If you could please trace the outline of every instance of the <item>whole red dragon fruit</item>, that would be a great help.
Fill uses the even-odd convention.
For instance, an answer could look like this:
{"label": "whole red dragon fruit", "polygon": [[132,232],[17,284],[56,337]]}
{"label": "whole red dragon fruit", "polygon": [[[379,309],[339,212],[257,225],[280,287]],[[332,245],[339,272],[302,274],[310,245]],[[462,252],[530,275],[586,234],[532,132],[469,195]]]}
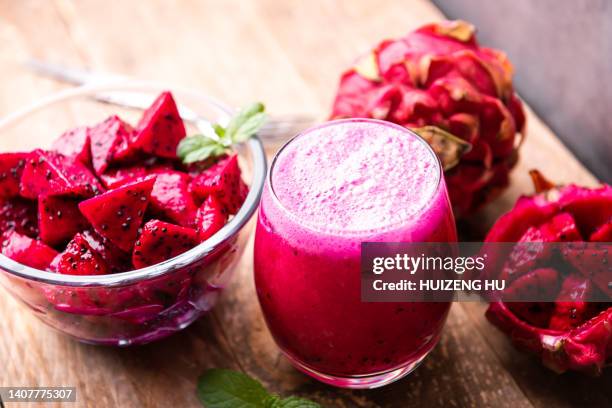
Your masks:
{"label": "whole red dragon fruit", "polygon": [[342,75],[331,118],[364,117],[386,120],[411,128],[425,138],[439,155],[445,168],[449,193],[457,216],[468,214],[501,192],[508,185],[508,173],[517,161],[517,151],[524,134],[525,118],[521,102],[512,89],[512,67],[504,54],[497,50],[480,47],[476,40],[473,26],[462,20],[426,25],[397,40],[385,40]]}
{"label": "whole red dragon fruit", "polygon": [[[519,285],[530,290],[528,284],[546,282],[546,290],[552,290],[557,302],[492,302],[486,313],[488,320],[509,336],[518,348],[540,355],[544,364],[557,372],[576,370],[598,375],[604,366],[612,364],[612,301],[612,266],[612,186],[604,185],[594,190],[573,185],[557,187],[542,177],[538,171],[531,172],[537,192],[534,196],[520,198],[512,210],[501,217],[491,229],[485,241],[489,243],[496,242],[571,242],[557,247],[559,253],[550,253],[545,245],[532,247],[521,256],[522,267],[517,269],[511,258],[505,258],[501,273],[509,285],[507,290],[520,290]],[[595,298],[607,301],[596,303],[587,301]],[[557,269],[550,268],[553,261]]]}

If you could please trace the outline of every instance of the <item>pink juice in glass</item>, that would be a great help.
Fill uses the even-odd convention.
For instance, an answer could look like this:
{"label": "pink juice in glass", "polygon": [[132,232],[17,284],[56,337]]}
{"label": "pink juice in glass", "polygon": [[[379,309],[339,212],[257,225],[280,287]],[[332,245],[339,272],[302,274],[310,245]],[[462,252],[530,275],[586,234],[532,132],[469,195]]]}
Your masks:
{"label": "pink juice in glass", "polygon": [[255,280],[258,297],[268,326],[279,347],[296,367],[323,382],[342,387],[369,388],[384,385],[412,371],[437,343],[450,307],[450,303],[366,303],[361,301],[360,242],[456,242],[455,226],[439,161],[426,142],[404,128],[386,122],[364,119],[350,119],[330,122],[300,134],[281,149],[272,163],[268,183],[264,188],[255,239]]}

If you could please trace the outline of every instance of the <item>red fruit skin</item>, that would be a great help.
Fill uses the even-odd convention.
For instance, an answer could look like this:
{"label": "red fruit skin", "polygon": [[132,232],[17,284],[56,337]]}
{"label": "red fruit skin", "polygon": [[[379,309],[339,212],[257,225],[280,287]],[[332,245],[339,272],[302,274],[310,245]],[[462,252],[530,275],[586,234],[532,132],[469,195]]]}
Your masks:
{"label": "red fruit skin", "polygon": [[61,274],[78,275],[101,275],[109,273],[109,269],[101,255],[96,252],[89,244],[87,240],[80,234],[76,234],[72,240],[68,244],[65,251],[55,257],[51,264],[52,270]]}
{"label": "red fruit skin", "polygon": [[238,163],[237,155],[233,155],[219,162],[206,171],[195,177],[191,183],[190,190],[198,200],[203,200],[210,195],[215,195],[226,214],[235,214],[239,209],[244,201],[248,192],[248,188],[241,178],[241,172]]}
{"label": "red fruit skin", "polygon": [[[491,303],[486,314],[488,320],[509,336],[517,347],[540,355],[543,363],[557,372],[572,370],[598,375],[606,365],[612,363],[612,303],[587,303],[582,300],[599,290],[604,292],[611,277],[606,274],[609,269],[609,252],[603,246],[601,251],[591,244],[587,247],[580,241],[584,237],[591,237],[597,232],[606,230],[605,225],[612,215],[612,188],[607,185],[594,189],[590,189],[571,185],[566,187],[554,188],[534,196],[521,198],[510,212],[505,215],[494,225],[486,239],[487,243],[512,241],[529,229],[539,231],[532,238],[541,241],[571,241],[563,246],[561,255],[566,261],[568,277],[563,280],[563,285],[557,296],[557,302],[546,327],[539,327],[521,316],[522,309],[517,311],[515,304],[498,301]],[[496,266],[503,257],[497,257]]]}
{"label": "red fruit skin", "polygon": [[145,224],[139,237],[134,247],[132,261],[135,268],[141,268],[159,263],[172,258],[196,246],[199,242],[198,234],[195,229],[187,228],[157,220],[151,220]]}
{"label": "red fruit skin", "polygon": [[37,149],[28,155],[20,184],[20,193],[24,198],[36,199],[41,195],[71,195],[81,197],[91,197],[105,190],[92,173],[80,162],[56,152]]}
{"label": "red fruit skin", "polygon": [[523,235],[530,226],[537,226],[553,217],[558,210],[558,206],[554,203],[548,202],[543,196],[529,197],[524,196],[519,198],[512,210],[499,218],[487,234],[486,242],[517,242]]}
{"label": "red fruit skin", "polygon": [[91,168],[91,149],[89,131],[90,133],[89,127],[77,127],[64,133],[57,139],[53,143],[51,149],[65,156],[73,158],[81,162],[89,168]]}
{"label": "red fruit skin", "polygon": [[119,163],[133,159],[138,155],[138,151],[135,147],[131,145],[130,140],[134,132],[131,126],[114,114],[99,124],[91,128],[90,132],[92,164],[95,171],[98,175],[103,174],[108,167],[115,163]]}
{"label": "red fruit skin", "polygon": [[563,212],[556,215],[548,222],[541,227],[543,234],[543,239],[547,242],[561,242],[582,241],[583,239],[571,214]]}
{"label": "red fruit skin", "polygon": [[580,229],[583,236],[588,237],[600,226],[612,220],[612,186],[606,184],[598,188],[592,189],[583,188],[573,185],[569,185],[562,188],[559,192],[558,204],[562,211],[571,213]]}
{"label": "red fruit skin", "polygon": [[202,242],[209,238],[226,224],[227,217],[223,211],[221,204],[217,200],[214,195],[209,196],[198,210],[196,219],[197,231],[199,239]]}
{"label": "red fruit skin", "polygon": [[40,241],[31,238],[14,231],[8,231],[3,234],[2,254],[22,264],[41,270],[46,270],[54,259],[58,252]]}
{"label": "red fruit skin", "polygon": [[0,199],[12,198],[19,195],[21,177],[25,166],[26,159],[28,155],[27,153],[4,153],[0,155]]}
{"label": "red fruit skin", "polygon": [[576,329],[565,331],[538,328],[526,322],[514,314],[504,302],[495,302],[490,304],[486,314],[488,320],[509,336],[517,348],[542,356],[543,363],[552,370],[560,373],[570,370],[582,371],[594,375],[600,374],[612,350],[609,345],[612,341],[612,307],[606,310]]}
{"label": "red fruit skin", "polygon": [[161,93],[149,108],[145,111],[136,128],[136,131],[132,139],[133,144],[145,152],[161,157],[176,159],[177,157],[176,151],[179,143],[186,135],[186,131],[175,102],[171,93],[166,91]]}
{"label": "red fruit skin", "polygon": [[0,200],[0,231],[5,232],[10,230],[14,230],[20,234],[35,238],[39,235],[37,215],[37,205],[36,201],[32,201],[20,198],[14,198],[8,201]]}
{"label": "red fruit skin", "polygon": [[150,196],[155,180],[151,178],[123,186],[79,203],[79,208],[81,212],[94,228],[98,234],[107,239],[123,251],[130,252],[138,235],[138,230],[142,222],[146,208],[150,200]]}
{"label": "red fruit skin", "polygon": [[555,309],[549,323],[549,327],[554,330],[569,330],[578,327],[585,321],[595,314],[595,304],[586,302],[590,297],[593,289],[589,280],[584,277],[577,274],[571,274],[564,279],[558,299],[555,303]]}
{"label": "red fruit skin", "polygon": [[88,223],[79,210],[77,200],[71,197],[61,196],[40,196],[38,200],[38,219],[40,235],[40,239],[47,244],[51,246],[59,245],[68,241],[77,233],[88,227]]}
{"label": "red fruit skin", "polygon": [[594,242],[612,242],[612,220],[607,223],[601,226],[590,236],[589,241]]}

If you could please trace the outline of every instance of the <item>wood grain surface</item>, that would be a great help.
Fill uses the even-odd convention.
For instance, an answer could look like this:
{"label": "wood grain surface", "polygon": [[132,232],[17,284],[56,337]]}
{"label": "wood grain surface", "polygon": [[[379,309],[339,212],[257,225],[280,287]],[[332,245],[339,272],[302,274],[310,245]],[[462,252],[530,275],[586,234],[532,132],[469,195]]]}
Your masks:
{"label": "wood grain surface", "polygon": [[[0,1],[0,116],[64,86],[29,73],[21,64],[27,56],[199,89],[235,106],[251,100],[264,100],[272,113],[306,113],[323,119],[329,110],[340,71],[380,39],[401,35],[424,23],[443,18],[439,11],[428,1],[348,1],[293,1],[273,0],[251,1],[69,1]],[[225,367],[243,371],[258,378],[275,393],[304,395],[330,407],[429,407],[500,406],[527,407],[612,406],[612,372],[594,380],[577,374],[554,375],[529,356],[518,353],[483,317],[485,304],[454,304],[440,344],[416,372],[391,386],[371,391],[340,390],[319,384],[293,369],[279,353],[265,327],[256,299],[252,280],[251,243],[236,279],[212,313],[170,339],[142,347],[119,349],[82,345],[47,328],[5,292],[0,289],[0,386],[77,386],[77,404],[53,404],[57,407],[198,407],[194,388],[198,375],[208,367]],[[500,198],[460,227],[478,237],[498,215],[509,209],[519,195],[532,192],[527,171],[535,166],[558,181],[594,185],[596,181],[533,113],[529,112],[528,135],[519,164],[512,176],[512,187]],[[36,133],[28,136],[40,141],[56,136]]]}

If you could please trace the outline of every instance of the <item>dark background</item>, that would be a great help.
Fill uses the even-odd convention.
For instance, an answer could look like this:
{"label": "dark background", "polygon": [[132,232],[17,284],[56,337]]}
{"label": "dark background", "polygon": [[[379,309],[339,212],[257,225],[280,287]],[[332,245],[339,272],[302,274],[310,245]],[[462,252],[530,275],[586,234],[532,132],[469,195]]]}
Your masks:
{"label": "dark background", "polygon": [[478,27],[478,38],[482,44],[506,51],[515,68],[515,85],[519,93],[564,142],[601,181],[612,182],[612,1],[606,0],[434,0],[435,4],[450,18],[470,21]]}

